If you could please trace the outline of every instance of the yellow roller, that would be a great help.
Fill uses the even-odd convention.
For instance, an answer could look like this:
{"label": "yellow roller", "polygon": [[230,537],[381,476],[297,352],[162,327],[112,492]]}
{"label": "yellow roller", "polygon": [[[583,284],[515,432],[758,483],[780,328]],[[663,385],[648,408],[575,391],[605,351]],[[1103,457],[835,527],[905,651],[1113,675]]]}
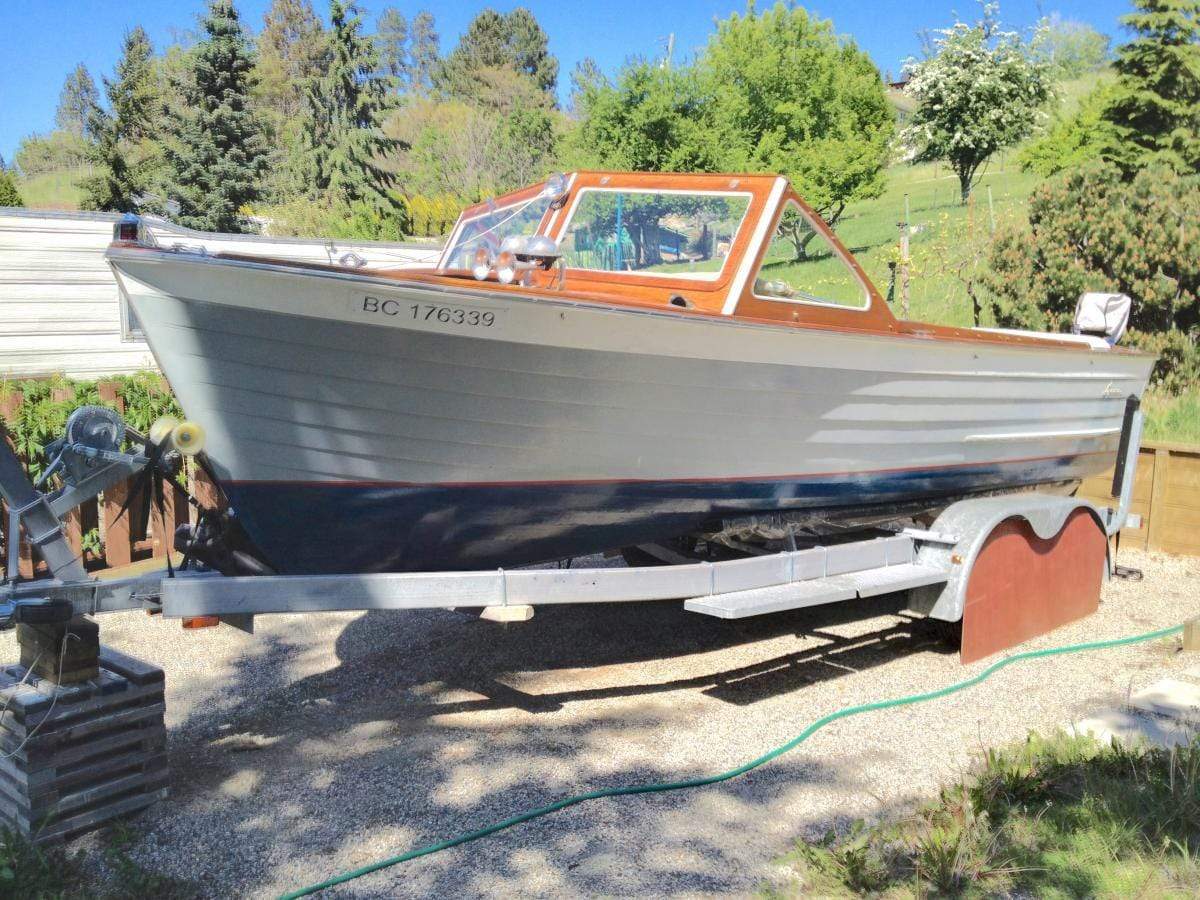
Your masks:
{"label": "yellow roller", "polygon": [[148,433],[148,437],[151,443],[157,446],[161,445],[171,437],[176,427],[180,424],[179,420],[171,416],[162,416],[155,420],[150,427]]}
{"label": "yellow roller", "polygon": [[205,441],[205,432],[199,424],[189,421],[183,421],[175,426],[171,434],[171,442],[174,448],[184,456],[191,456],[200,452],[203,448]]}

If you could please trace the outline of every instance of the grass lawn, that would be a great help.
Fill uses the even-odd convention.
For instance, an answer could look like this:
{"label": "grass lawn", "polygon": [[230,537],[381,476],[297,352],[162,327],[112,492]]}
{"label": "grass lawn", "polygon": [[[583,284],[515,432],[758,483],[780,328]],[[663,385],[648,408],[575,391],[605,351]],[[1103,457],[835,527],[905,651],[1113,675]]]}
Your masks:
{"label": "grass lawn", "polygon": [[765,892],[772,897],[812,896],[923,897],[933,894],[970,897],[1194,897],[1200,894],[1200,742],[1174,752],[1147,748],[1130,750],[1099,744],[1090,739],[1059,735],[1047,740],[1033,735],[1024,745],[988,753],[975,774],[942,791],[939,798],[902,820],[867,827],[859,823],[846,836],[829,836],[817,845],[801,844],[784,861],[789,881]]}
{"label": "grass lawn", "polygon": [[1143,402],[1145,421],[1144,437],[1148,439],[1200,445],[1200,385],[1192,385],[1191,390],[1177,397],[1164,396],[1152,391],[1147,393]]}
{"label": "grass lawn", "polygon": [[[882,294],[887,295],[890,275],[887,262],[896,258],[900,223],[907,218],[910,225],[910,256],[915,260],[910,276],[910,319],[967,327],[974,324],[970,298],[952,272],[972,243],[980,245],[994,227],[1023,217],[1028,195],[1040,180],[1039,176],[1018,170],[1011,154],[994,160],[965,207],[960,201],[958,180],[944,164],[898,165],[889,170],[887,189],[880,198],[851,205],[836,226],[837,235],[852,251]],[[899,315],[899,303],[893,304]]]}
{"label": "grass lawn", "polygon": [[26,206],[31,208],[65,210],[78,210],[82,192],[76,183],[91,173],[88,167],[75,170],[66,170],[18,179],[18,190]]}

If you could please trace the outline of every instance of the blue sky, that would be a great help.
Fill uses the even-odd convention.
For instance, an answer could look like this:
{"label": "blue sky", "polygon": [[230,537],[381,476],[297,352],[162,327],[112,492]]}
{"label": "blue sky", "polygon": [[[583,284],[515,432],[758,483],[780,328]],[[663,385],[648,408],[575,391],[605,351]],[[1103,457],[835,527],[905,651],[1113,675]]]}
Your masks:
{"label": "blue sky", "polygon": [[[22,136],[51,129],[59,91],[66,75],[79,62],[86,64],[99,85],[101,75],[111,74],[124,30],[141,23],[158,49],[193,27],[205,0],[56,0],[11,0],[0,9],[0,153],[9,161]],[[560,60],[562,83],[577,60],[592,55],[606,72],[614,70],[630,55],[658,56],[669,32],[676,35],[676,59],[684,58],[704,44],[715,20],[745,7],[736,0],[562,0],[527,0],[523,3],[491,3],[501,11],[525,4],[533,11],[549,35],[551,48]],[[861,0],[814,0],[807,8],[833,21],[837,32],[851,36],[869,52],[881,69],[898,73],[904,60],[919,50],[917,31],[953,22],[955,11],[974,19],[979,7],[971,0],[872,3]],[[1012,27],[1025,28],[1043,13],[1058,12],[1064,17],[1084,21],[1119,39],[1118,17],[1129,10],[1128,0],[1061,0],[1055,4],[1021,0],[1002,3],[1002,18]],[[383,6],[394,5],[410,17],[423,6],[434,10],[444,48],[449,48],[475,13],[489,4],[483,0],[442,0],[438,2],[398,0],[370,0],[361,4],[371,21]],[[237,4],[245,20],[257,30],[271,0],[241,0]],[[318,12],[327,12],[326,0],[313,0]]]}

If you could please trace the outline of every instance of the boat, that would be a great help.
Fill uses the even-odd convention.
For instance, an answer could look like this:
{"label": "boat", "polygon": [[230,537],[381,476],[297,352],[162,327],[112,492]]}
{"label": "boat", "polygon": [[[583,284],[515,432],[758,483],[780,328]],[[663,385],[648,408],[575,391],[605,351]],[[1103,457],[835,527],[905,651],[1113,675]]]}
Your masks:
{"label": "boat", "polygon": [[464,209],[436,263],[375,270],[156,245],[131,222],[119,229],[106,257],[186,415],[207,429],[207,462],[258,559],[275,572],[293,574],[429,571],[510,567],[648,545],[696,551],[696,535],[722,535],[730,548],[781,533],[835,531],[843,522],[917,521],[964,497],[1032,489],[1066,492],[1113,464],[1129,399],[1142,396],[1154,359],[1114,344],[1113,334],[1047,334],[953,327],[899,320],[852,255],[783,177],[764,175],[620,173],[579,171]]}

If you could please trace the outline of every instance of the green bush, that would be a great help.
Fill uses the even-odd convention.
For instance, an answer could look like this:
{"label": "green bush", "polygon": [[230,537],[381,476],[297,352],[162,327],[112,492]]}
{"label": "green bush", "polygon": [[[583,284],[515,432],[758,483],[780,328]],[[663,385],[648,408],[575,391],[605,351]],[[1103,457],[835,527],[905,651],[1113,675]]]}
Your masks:
{"label": "green bush", "polygon": [[0,207],[23,207],[24,203],[10,172],[0,169]]}
{"label": "green bush", "polygon": [[1178,396],[1200,385],[1200,345],[1195,334],[1190,334],[1175,329],[1165,332],[1151,333],[1130,330],[1125,341],[1129,344],[1159,357],[1151,377],[1151,385],[1166,395]]}
{"label": "green bush", "polygon": [[1193,331],[1200,323],[1200,176],[1181,176],[1162,166],[1141,171],[1129,182],[1123,182],[1119,170],[1110,165],[1094,164],[1075,169],[1039,186],[1029,198],[1028,228],[1008,228],[997,234],[990,255],[990,272],[984,280],[984,290],[1000,326],[1063,329],[1070,324],[1078,297],[1084,291],[1122,292],[1134,299],[1130,325],[1144,332]]}

